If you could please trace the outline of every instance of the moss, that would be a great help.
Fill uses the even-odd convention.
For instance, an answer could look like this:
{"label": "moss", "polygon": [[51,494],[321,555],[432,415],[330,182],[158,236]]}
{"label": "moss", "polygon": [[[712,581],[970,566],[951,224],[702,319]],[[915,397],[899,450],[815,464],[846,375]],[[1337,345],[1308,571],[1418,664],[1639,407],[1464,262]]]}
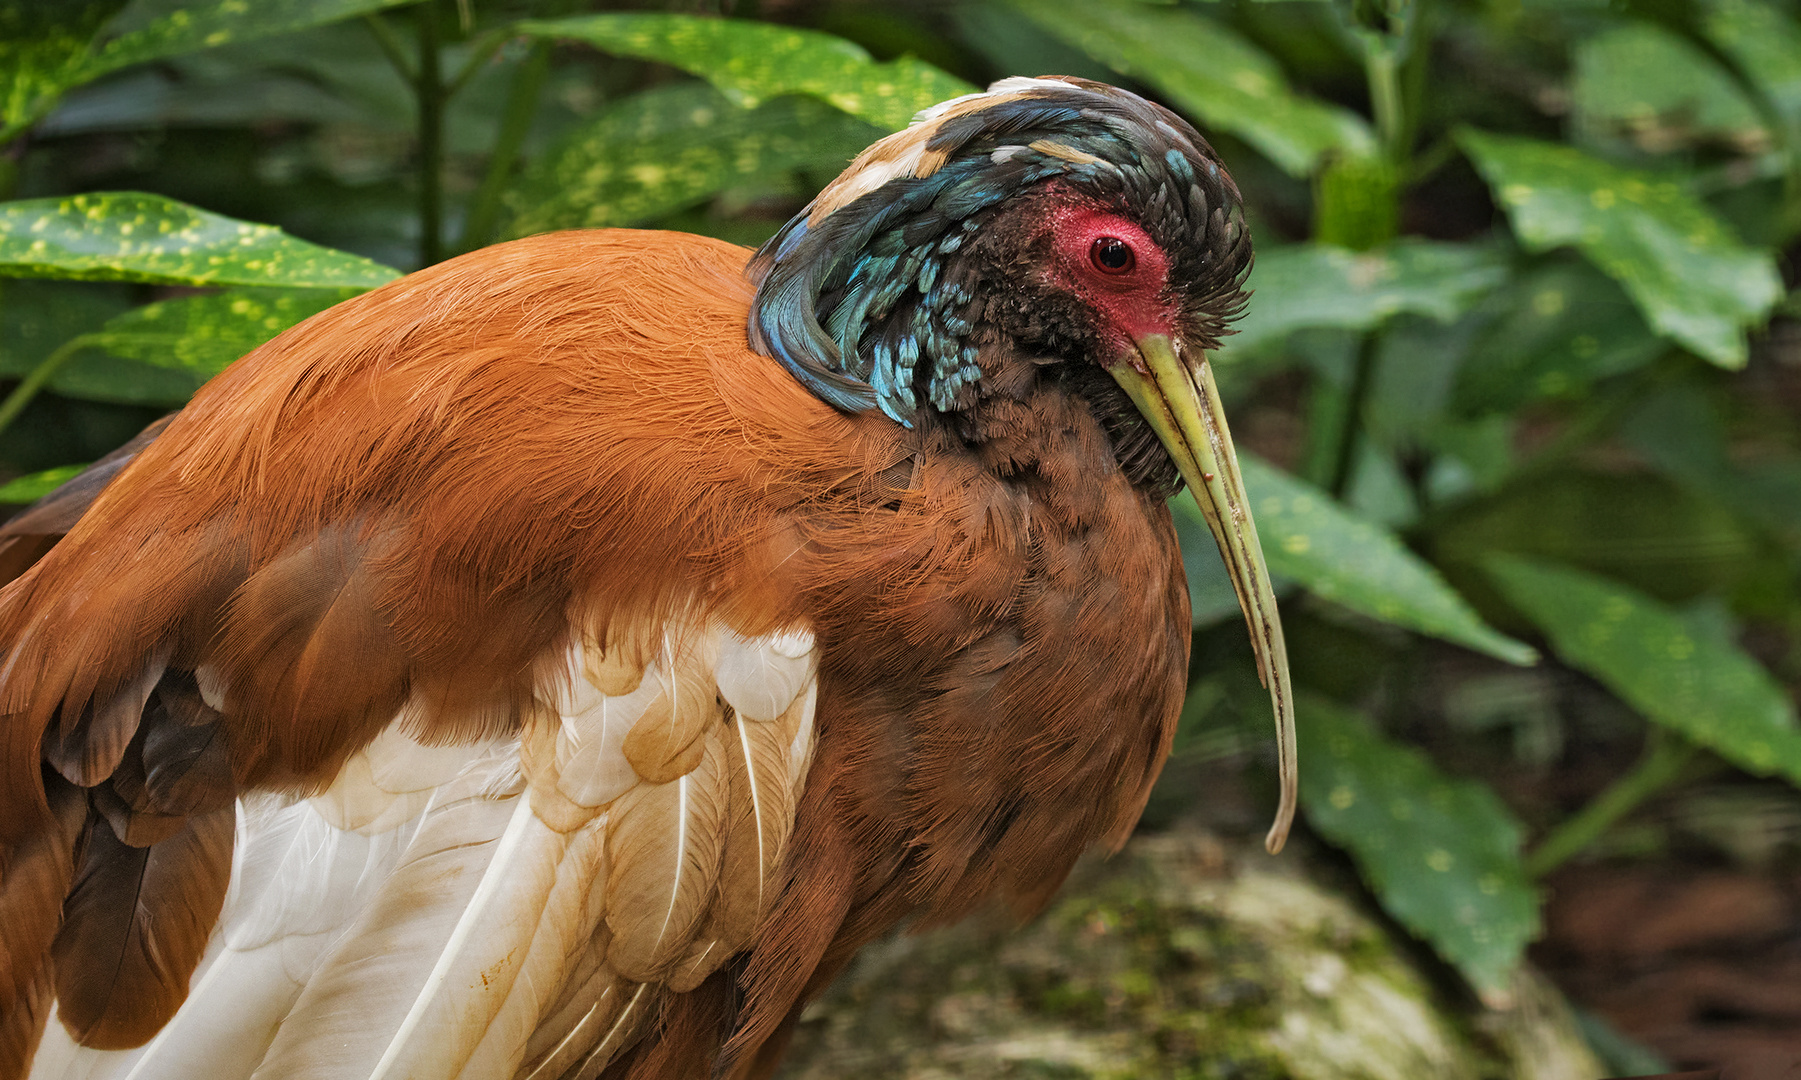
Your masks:
{"label": "moss", "polygon": [[1051,1077],[1091,1080],[1168,1077],[1214,1080],[1393,1080],[1519,1077],[1523,1080],[1600,1075],[1554,996],[1540,996],[1529,1017],[1482,1011],[1472,999],[1445,1002],[1412,950],[1350,899],[1312,878],[1304,844],[1275,861],[1244,848],[1222,862],[1217,839],[1174,833],[1135,841],[1122,858],[1083,873],[1041,919],[1018,932],[980,923],[913,938],[897,938],[867,950],[840,984],[802,1022],[784,1077],[812,1080],[853,1076],[900,1080]]}

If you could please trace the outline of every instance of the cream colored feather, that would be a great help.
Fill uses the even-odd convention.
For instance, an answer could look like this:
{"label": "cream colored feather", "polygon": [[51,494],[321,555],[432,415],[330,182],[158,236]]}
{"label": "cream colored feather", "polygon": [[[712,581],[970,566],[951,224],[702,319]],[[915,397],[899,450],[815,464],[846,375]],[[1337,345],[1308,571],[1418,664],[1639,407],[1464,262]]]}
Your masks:
{"label": "cream colored feather", "polygon": [[643,785],[621,797],[609,810],[607,902],[607,924],[614,937],[606,962],[623,977],[638,982],[660,980],[682,955],[706,913],[718,880],[728,794],[723,725],[715,725],[703,738],[703,753],[695,770],[668,783]]}
{"label": "cream colored feather", "polygon": [[123,1052],[86,1051],[51,1031],[32,1076],[38,1080],[292,1080],[395,1080],[594,1077],[652,1023],[665,997],[694,987],[750,942],[771,900],[812,748],[817,662],[812,635],[803,629],[749,638],[716,623],[615,632],[604,650],[580,641],[555,658],[517,740],[430,747],[413,740],[415,701],[311,800],[252,794],[240,802],[238,838],[226,907],[183,1009],[147,1048]]}

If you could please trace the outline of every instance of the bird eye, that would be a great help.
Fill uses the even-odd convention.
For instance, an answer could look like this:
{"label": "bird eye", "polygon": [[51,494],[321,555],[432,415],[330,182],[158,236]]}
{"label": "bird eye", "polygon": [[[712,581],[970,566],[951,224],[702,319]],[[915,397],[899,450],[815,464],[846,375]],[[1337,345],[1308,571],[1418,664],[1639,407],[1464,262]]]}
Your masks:
{"label": "bird eye", "polygon": [[1091,263],[1100,272],[1112,275],[1119,275],[1131,271],[1135,264],[1135,255],[1130,245],[1118,237],[1103,236],[1096,239],[1091,246],[1089,255]]}

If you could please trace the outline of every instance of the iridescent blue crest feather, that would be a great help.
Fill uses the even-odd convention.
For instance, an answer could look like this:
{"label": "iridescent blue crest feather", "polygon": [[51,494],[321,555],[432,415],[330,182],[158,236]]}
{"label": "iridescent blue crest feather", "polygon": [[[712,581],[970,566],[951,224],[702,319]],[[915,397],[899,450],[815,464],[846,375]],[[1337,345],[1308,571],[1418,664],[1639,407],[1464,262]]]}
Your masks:
{"label": "iridescent blue crest feather", "polygon": [[819,398],[847,412],[877,409],[908,427],[924,407],[951,412],[983,375],[972,340],[980,306],[962,257],[966,244],[1007,200],[1054,179],[1166,223],[1165,234],[1218,268],[1221,319],[1231,315],[1250,254],[1237,193],[1205,142],[1173,114],[1117,88],[1080,80],[1011,79],[921,113],[911,127],[874,145],[759,251],[749,267],[758,288],[747,329],[753,348],[778,360]]}

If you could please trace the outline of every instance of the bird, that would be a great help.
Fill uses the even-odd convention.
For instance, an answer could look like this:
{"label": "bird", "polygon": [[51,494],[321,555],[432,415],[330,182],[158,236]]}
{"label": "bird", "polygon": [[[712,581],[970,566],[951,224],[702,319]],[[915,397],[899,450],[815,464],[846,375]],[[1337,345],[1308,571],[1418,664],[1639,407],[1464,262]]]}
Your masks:
{"label": "bird", "polygon": [[593,230],[534,235],[453,258],[346,301],[274,337],[202,387],[188,404],[0,530],[0,1005],[0,1077],[421,1080],[768,1077],[803,1009],[863,947],[899,926],[930,928],[987,908],[1026,917],[1044,906],[1084,850],[1124,843],[1169,751],[1188,676],[1191,611],[1168,501],[1186,485],[1207,519],[1239,596],[1276,716],[1282,794],[1267,845],[1279,849],[1295,810],[1291,694],[1279,616],[1208,358],[1245,305],[1252,247],[1240,192],[1206,139],[1175,114],[1126,90],[1074,77],[1015,77],[932,107],[864,152],[759,250],[667,231]]}

